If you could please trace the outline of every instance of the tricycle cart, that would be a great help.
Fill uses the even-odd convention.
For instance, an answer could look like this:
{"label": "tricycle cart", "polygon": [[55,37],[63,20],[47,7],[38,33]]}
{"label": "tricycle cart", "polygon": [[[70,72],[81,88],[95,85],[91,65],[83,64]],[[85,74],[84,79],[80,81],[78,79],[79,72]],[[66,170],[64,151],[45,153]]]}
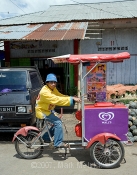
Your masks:
{"label": "tricycle cart", "polygon": [[[83,149],[90,149],[90,154],[91,158],[99,167],[106,168],[113,168],[119,165],[123,159],[125,154],[124,147],[122,142],[127,141],[128,123],[128,109],[125,105],[121,104],[114,104],[110,102],[105,101],[97,101],[93,104],[88,103],[87,105],[85,102],[85,91],[84,87],[85,83],[85,79],[88,75],[97,65],[101,63],[112,62],[121,62],[125,59],[131,58],[129,52],[122,52],[124,53],[112,54],[97,54],[75,55],[67,55],[56,57],[49,58],[56,63],[63,63],[67,62],[71,64],[79,64],[80,74],[80,86],[81,106],[76,113],[76,118],[80,121],[75,127],[75,131],[77,136],[82,138],[80,144]],[[15,147],[20,156],[27,159],[31,158],[35,158],[39,156],[42,152],[43,147],[52,144],[44,144],[42,137],[47,130],[49,131],[47,122],[45,122],[45,125],[41,132],[38,128],[32,126],[28,127],[21,128],[14,136],[13,141],[15,140]],[[88,72],[84,76],[83,70],[83,66],[89,65],[90,62],[94,64]],[[30,153],[22,150],[22,145],[28,149],[30,149]],[[70,147],[69,148],[71,151],[71,145],[75,145],[75,143],[69,143]],[[50,141],[53,141],[52,137]]]}

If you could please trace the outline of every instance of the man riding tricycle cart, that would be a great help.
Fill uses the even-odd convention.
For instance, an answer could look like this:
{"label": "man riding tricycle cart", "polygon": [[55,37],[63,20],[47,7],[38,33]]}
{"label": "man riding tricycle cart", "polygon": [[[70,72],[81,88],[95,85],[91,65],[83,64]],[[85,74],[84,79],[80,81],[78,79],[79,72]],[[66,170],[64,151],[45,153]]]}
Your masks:
{"label": "man riding tricycle cart", "polygon": [[[124,158],[125,153],[123,143],[121,142],[127,141],[128,123],[128,109],[125,105],[121,104],[115,104],[106,101],[106,62],[121,62],[125,59],[131,58],[129,52],[122,52],[124,53],[112,54],[96,54],[74,55],[67,55],[56,57],[49,58],[55,63],[63,63],[78,64],[79,68],[79,72],[80,91],[79,95],[80,99],[76,97],[68,97],[64,96],[68,101],[68,103],[62,103],[62,106],[68,106],[72,104],[72,100],[77,102],[81,102],[78,110],[75,115],[79,122],[75,127],[75,131],[77,136],[81,138],[81,147],[84,149],[90,149],[90,156],[93,161],[100,167],[105,168],[113,168],[119,165]],[[54,145],[57,138],[56,123],[49,121],[48,115],[43,114],[44,121],[44,125],[42,129],[37,128],[39,127],[27,126],[16,132],[14,136],[13,141],[15,140],[15,147],[18,154],[22,157],[27,159],[36,158],[41,155],[45,146],[50,146],[52,142],[54,148],[61,148],[65,149],[65,153],[67,153],[67,149],[71,150],[71,145],[74,145],[76,143],[69,143],[65,145],[57,146]],[[61,102],[60,94],[54,94],[54,89],[48,83],[56,84],[52,81],[48,81],[44,88],[49,88],[49,93],[53,94],[53,98],[56,95],[56,99],[58,99],[58,103],[53,103],[49,97],[49,100],[52,106],[59,105]],[[43,139],[46,132],[50,139],[50,143],[44,143]],[[85,103],[85,96],[88,101],[88,103]],[[50,130],[51,127],[54,130],[53,133]],[[46,98],[45,92],[43,97],[41,98]],[[86,66],[86,73],[83,71]]]}

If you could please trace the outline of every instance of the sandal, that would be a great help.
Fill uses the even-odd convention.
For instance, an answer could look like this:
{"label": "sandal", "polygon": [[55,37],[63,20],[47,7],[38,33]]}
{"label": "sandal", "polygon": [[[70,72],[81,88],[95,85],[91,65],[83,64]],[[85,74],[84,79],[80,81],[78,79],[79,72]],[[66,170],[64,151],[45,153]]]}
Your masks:
{"label": "sandal", "polygon": [[68,143],[66,143],[62,142],[62,143],[55,147],[56,148],[67,148],[69,146]]}

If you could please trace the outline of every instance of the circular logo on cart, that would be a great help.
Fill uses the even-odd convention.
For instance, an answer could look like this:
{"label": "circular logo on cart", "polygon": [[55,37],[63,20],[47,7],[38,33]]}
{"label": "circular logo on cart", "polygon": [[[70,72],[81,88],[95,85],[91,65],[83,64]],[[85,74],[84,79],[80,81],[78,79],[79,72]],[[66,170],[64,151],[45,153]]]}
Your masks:
{"label": "circular logo on cart", "polygon": [[114,113],[110,112],[104,113],[106,112],[103,112],[99,113],[99,118],[104,121],[112,120],[114,117]]}

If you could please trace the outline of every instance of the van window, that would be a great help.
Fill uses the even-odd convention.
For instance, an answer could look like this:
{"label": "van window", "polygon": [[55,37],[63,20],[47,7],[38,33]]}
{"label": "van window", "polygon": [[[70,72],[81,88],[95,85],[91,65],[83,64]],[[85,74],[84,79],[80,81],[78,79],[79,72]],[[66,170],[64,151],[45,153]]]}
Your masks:
{"label": "van window", "polygon": [[10,89],[12,91],[25,91],[26,89],[26,71],[0,71],[0,92],[4,90],[5,89]]}
{"label": "van window", "polygon": [[30,72],[30,77],[33,91],[35,89],[41,88],[41,84],[39,79],[38,76],[37,72]]}

